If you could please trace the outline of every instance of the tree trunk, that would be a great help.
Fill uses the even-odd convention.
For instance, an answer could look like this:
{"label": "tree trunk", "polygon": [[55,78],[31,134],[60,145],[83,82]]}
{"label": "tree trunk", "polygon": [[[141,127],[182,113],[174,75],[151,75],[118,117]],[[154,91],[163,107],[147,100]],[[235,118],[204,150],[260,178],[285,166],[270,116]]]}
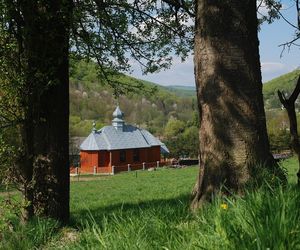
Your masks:
{"label": "tree trunk", "polygon": [[[28,92],[24,102],[30,107],[29,111],[30,115],[25,116],[25,127],[31,126],[33,137],[32,163],[26,171],[31,171],[31,179],[26,180],[31,183],[33,195],[24,198],[32,202],[35,214],[51,217],[59,220],[63,222],[67,222],[69,218],[69,158],[68,147],[69,125],[69,76],[68,68],[69,28],[71,20],[71,13],[72,3],[68,0],[55,0],[53,1],[27,1],[19,5],[24,19],[23,39],[24,41],[24,57],[26,61],[25,78],[26,88]],[[24,140],[28,142],[27,136]],[[29,174],[26,178],[30,178]]]}
{"label": "tree trunk", "polygon": [[211,198],[212,194],[217,191],[224,185],[228,191],[240,191],[250,178],[250,170],[251,166],[263,164],[274,164],[274,160],[269,150],[269,145],[266,128],[266,123],[263,102],[257,31],[256,0],[219,0],[215,1],[207,0],[196,0],[195,53],[194,59],[198,102],[200,116],[200,127],[199,131],[200,145],[200,173],[194,189],[192,207],[196,208],[204,201]]}

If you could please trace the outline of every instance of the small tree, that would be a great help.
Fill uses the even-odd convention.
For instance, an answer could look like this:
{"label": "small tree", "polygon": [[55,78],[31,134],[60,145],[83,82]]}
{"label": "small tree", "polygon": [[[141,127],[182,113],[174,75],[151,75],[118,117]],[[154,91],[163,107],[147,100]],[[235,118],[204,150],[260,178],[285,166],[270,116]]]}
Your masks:
{"label": "small tree", "polygon": [[298,159],[299,169],[297,173],[298,183],[299,186],[300,184],[300,144],[299,139],[297,122],[297,118],[295,110],[295,103],[297,98],[298,98],[300,91],[300,76],[299,76],[297,81],[296,86],[292,94],[287,98],[285,96],[283,92],[279,91],[278,92],[278,96],[281,102],[286,110],[288,114],[290,126],[291,143],[293,151],[297,154]]}

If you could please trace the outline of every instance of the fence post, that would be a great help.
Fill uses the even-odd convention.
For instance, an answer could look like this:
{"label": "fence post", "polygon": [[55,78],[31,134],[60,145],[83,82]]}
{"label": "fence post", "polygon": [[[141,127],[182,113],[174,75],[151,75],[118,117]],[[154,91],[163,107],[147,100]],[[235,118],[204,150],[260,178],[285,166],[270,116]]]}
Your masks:
{"label": "fence post", "polygon": [[97,173],[97,168],[98,167],[94,166],[94,175],[98,174]]}
{"label": "fence post", "polygon": [[115,173],[115,166],[112,166],[112,175],[116,174]]}
{"label": "fence post", "polygon": [[128,164],[128,171],[131,171],[130,164]]}
{"label": "fence post", "polygon": [[143,169],[144,171],[145,169],[145,162],[142,163]]}
{"label": "fence post", "polygon": [[159,163],[161,162],[157,161],[157,168],[159,168]]}
{"label": "fence post", "polygon": [[79,168],[77,166],[75,169],[75,174],[78,175],[79,173]]}

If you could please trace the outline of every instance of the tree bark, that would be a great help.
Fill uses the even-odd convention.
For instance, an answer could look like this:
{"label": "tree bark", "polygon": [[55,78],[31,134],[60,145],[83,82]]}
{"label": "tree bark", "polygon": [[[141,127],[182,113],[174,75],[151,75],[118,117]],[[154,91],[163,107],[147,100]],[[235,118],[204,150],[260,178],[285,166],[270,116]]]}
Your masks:
{"label": "tree bark", "polygon": [[196,0],[195,46],[195,54],[194,58],[197,93],[200,116],[200,127],[199,131],[200,147],[200,173],[193,192],[192,208],[198,207],[203,201],[207,200],[224,185],[227,191],[239,192],[250,179],[250,171],[252,166],[274,164],[275,162],[270,152],[266,128],[265,113],[263,103],[262,86],[258,45],[256,7],[256,0],[218,0],[214,1],[208,0]]}
{"label": "tree bark", "polygon": [[24,71],[25,75],[25,83],[27,92],[24,98],[24,102],[28,107],[28,113],[25,113],[25,122],[24,127],[30,127],[32,135],[32,140],[27,136],[23,134],[23,140],[28,147],[32,147],[30,154],[25,156],[32,158],[31,165],[26,166],[25,172],[31,173],[26,176],[26,182],[30,182],[33,194],[29,195],[25,192],[25,199],[32,203],[35,214],[54,218],[66,223],[69,218],[69,155],[68,151],[69,121],[69,64],[68,60],[69,42],[69,29],[71,20],[72,6],[72,2],[68,0],[55,0],[53,1],[32,1],[20,2],[20,8],[24,20],[22,33],[24,50],[23,55],[26,67]]}

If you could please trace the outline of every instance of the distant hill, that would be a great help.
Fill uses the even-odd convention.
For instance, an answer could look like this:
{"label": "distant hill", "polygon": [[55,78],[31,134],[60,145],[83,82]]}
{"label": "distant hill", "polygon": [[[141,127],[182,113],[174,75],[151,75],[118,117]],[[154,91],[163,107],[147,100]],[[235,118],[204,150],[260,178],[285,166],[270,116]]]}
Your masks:
{"label": "distant hill", "polygon": [[194,86],[177,85],[176,85],[170,85],[166,86],[167,88],[174,89],[183,90],[192,91],[196,91],[196,87]]}
{"label": "distant hill", "polygon": [[[300,68],[289,73],[283,75],[279,77],[273,79],[263,84],[263,91],[266,108],[280,108],[281,106],[280,102],[277,95],[277,90],[285,91],[288,95],[289,94],[293,91],[300,73]],[[190,97],[195,97],[196,95],[196,87],[194,86],[172,85],[170,85],[165,87],[167,90],[179,96]]]}
{"label": "distant hill", "polygon": [[[197,114],[196,109],[195,92],[188,90],[184,93],[178,89],[173,91],[170,88],[161,86],[151,82],[144,81],[125,75],[120,75],[117,80],[127,85],[138,84],[144,84],[145,88],[141,91],[137,93],[130,92],[119,97],[120,106],[125,115],[126,122],[133,124],[139,125],[157,135],[162,135],[166,124],[170,118],[176,118],[187,122],[195,118]],[[113,93],[113,89],[103,83],[99,78],[96,65],[94,63],[83,61],[71,62],[70,75],[70,132],[71,136],[86,136],[91,131],[93,119],[95,120],[98,128],[111,123],[112,113],[116,106],[117,101],[114,97]],[[150,92],[153,88],[157,89],[154,93]]]}
{"label": "distant hill", "polygon": [[[277,90],[280,90],[285,92],[289,95],[293,90],[296,84],[298,77],[300,73],[300,68],[289,73],[283,75],[279,77],[273,79],[263,84],[263,91],[265,103],[265,108],[268,109],[280,108],[281,106],[280,102],[277,95]],[[179,96],[188,97],[195,97],[196,95],[196,87],[194,86],[172,85],[170,85],[165,87],[167,90]]]}
{"label": "distant hill", "polygon": [[164,87],[171,92],[172,92],[179,96],[188,97],[195,97],[196,95],[196,88],[195,86],[191,86],[175,85],[171,85]]}
{"label": "distant hill", "polygon": [[299,69],[296,70],[291,72],[283,75],[272,80],[264,84],[263,85],[263,91],[265,104],[265,108],[268,109],[280,108],[281,104],[277,95],[277,90],[279,90],[283,91],[288,94],[289,94],[293,91],[297,81],[300,71]]}

